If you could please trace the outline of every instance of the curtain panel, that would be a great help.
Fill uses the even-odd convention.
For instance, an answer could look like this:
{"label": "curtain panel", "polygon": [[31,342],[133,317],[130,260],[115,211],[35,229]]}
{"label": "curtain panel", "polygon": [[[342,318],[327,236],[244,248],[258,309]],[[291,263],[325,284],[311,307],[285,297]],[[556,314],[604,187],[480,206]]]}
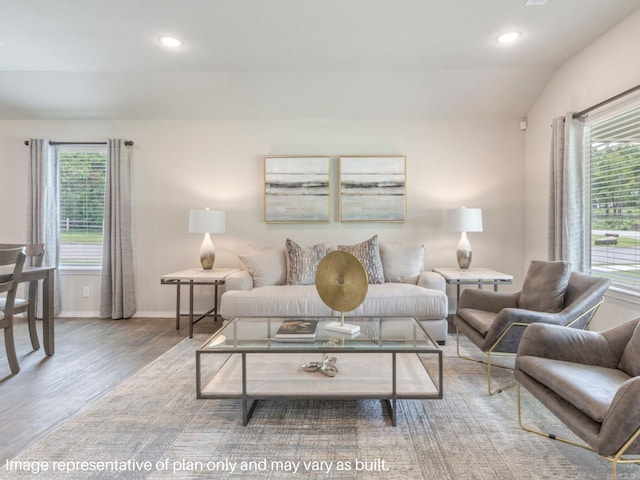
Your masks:
{"label": "curtain panel", "polygon": [[[59,276],[59,209],[58,168],[56,162],[55,148],[45,139],[29,139],[30,157],[28,172],[29,193],[28,202],[27,243],[44,243],[45,249],[42,265],[48,267],[55,267],[54,280],[54,315],[59,315],[61,311],[61,298]],[[42,319],[42,307],[40,301],[36,301],[36,316]],[[38,288],[37,299],[42,298],[40,284]]]}
{"label": "curtain panel", "polygon": [[549,213],[548,244],[548,260],[562,260],[570,262],[573,271],[588,272],[590,240],[590,234],[588,192],[588,183],[585,178],[585,169],[583,157],[584,141],[584,118],[573,119],[573,114],[569,112],[566,116],[554,118],[552,124]]}
{"label": "curtain panel", "polygon": [[102,268],[101,285],[100,318],[123,319],[131,317],[136,311],[132,230],[131,159],[131,148],[124,145],[124,141],[120,139],[109,139],[107,157],[107,179],[105,193]]}

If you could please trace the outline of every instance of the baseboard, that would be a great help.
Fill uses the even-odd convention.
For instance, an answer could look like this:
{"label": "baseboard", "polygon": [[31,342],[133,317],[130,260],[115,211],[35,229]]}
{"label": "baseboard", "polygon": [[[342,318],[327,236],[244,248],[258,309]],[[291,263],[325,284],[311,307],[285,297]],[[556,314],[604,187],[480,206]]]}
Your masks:
{"label": "baseboard", "polygon": [[[175,311],[164,312],[162,311],[144,311],[140,312],[136,312],[133,316],[133,318],[175,318]],[[56,317],[73,318],[99,318],[101,314],[97,311],[83,311],[79,312],[69,311],[63,311]],[[189,315],[187,313],[182,315]]]}

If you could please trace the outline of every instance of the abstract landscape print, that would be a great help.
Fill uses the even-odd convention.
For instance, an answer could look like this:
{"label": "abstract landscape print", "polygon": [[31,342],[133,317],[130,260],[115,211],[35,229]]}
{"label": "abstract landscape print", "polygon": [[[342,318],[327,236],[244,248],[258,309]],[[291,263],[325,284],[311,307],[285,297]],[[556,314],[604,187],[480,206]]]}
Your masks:
{"label": "abstract landscape print", "polygon": [[402,156],[343,156],[339,158],[340,180],[340,222],[363,221],[404,222],[406,218],[405,181],[406,181],[405,170],[406,158]]}
{"label": "abstract landscape print", "polygon": [[329,222],[330,210],[329,200],[330,156],[265,156],[265,223]]}

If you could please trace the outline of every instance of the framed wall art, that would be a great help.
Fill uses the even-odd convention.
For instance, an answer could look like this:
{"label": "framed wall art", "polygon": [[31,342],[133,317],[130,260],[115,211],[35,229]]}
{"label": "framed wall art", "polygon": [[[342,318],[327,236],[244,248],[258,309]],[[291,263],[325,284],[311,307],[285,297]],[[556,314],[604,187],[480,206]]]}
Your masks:
{"label": "framed wall art", "polygon": [[330,156],[265,156],[265,223],[329,222],[330,216]]}
{"label": "framed wall art", "polygon": [[339,185],[340,202],[339,209],[341,222],[365,222],[369,221],[384,222],[406,222],[406,160],[405,156],[397,156],[340,156],[339,161],[340,178]]}

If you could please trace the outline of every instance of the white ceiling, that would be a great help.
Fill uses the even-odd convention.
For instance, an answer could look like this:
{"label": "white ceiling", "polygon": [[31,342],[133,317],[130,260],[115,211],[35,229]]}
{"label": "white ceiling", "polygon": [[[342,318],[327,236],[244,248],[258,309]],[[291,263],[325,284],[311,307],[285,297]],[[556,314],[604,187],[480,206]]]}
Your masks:
{"label": "white ceiling", "polygon": [[[522,0],[0,0],[0,119],[273,118],[382,118],[516,117],[524,115],[554,71],[563,62],[640,7],[638,0],[549,0],[545,6],[525,6]],[[157,36],[168,33],[180,36],[186,45],[175,52],[159,46]],[[496,35],[511,28],[522,32],[521,41],[508,47],[495,42]]]}

